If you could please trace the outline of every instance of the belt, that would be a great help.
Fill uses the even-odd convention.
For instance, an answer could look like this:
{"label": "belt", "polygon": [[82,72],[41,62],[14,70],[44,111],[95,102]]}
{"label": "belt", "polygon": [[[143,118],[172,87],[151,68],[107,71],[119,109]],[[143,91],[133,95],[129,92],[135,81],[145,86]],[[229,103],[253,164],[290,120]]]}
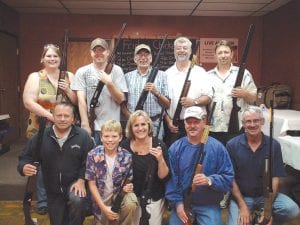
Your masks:
{"label": "belt", "polygon": [[160,114],[157,114],[157,115],[150,117],[152,121],[155,121],[159,119],[160,118]]}

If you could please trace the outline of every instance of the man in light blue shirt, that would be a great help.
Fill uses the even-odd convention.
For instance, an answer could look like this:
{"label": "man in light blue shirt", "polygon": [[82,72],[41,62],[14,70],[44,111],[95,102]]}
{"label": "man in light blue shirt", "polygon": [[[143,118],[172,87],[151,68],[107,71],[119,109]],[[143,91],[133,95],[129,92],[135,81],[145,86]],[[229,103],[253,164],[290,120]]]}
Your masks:
{"label": "man in light blue shirt", "polygon": [[[144,44],[139,44],[141,45],[136,46],[134,54],[134,61],[137,65],[137,69],[132,71],[125,74],[125,78],[127,83],[128,89],[128,95],[127,102],[122,107],[122,111],[125,117],[128,119],[130,114],[135,111],[136,106],[143,90],[150,91],[143,106],[143,110],[149,115],[153,123],[154,136],[156,136],[159,123],[160,115],[163,107],[165,108],[169,108],[170,102],[168,95],[167,79],[166,75],[163,71],[159,70],[155,79],[153,83],[149,82],[148,81],[150,75],[152,70],[151,64],[152,60],[151,50],[149,46]],[[163,130],[161,126],[158,137],[162,140],[163,134]]]}

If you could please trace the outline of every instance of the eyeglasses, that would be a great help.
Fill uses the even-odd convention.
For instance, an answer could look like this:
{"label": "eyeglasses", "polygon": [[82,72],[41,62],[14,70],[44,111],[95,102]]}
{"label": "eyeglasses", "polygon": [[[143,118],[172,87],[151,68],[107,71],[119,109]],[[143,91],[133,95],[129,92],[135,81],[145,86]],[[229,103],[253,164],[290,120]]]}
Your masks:
{"label": "eyeglasses", "polygon": [[253,124],[256,125],[260,123],[261,121],[261,119],[254,119],[252,120],[244,120],[243,123],[248,126]]}
{"label": "eyeglasses", "polygon": [[55,48],[59,50],[59,46],[55,44],[45,44],[44,46],[44,50],[46,50],[50,48]]}

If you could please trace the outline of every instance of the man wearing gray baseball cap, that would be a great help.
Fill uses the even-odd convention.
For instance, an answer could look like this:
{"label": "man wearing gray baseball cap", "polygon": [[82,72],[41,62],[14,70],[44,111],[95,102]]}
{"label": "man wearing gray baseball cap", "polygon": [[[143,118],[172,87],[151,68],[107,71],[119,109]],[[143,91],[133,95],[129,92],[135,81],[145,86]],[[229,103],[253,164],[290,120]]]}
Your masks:
{"label": "man wearing gray baseball cap", "polygon": [[[106,121],[111,119],[120,120],[120,103],[125,100],[125,94],[127,91],[127,86],[122,68],[115,64],[114,63],[110,74],[105,73],[105,69],[108,63],[108,59],[110,55],[110,50],[107,41],[101,38],[96,38],[91,42],[90,49],[90,54],[93,62],[78,69],[75,75],[75,78],[71,88],[77,92],[79,109],[81,120],[81,127],[88,131],[89,134],[94,134],[96,145],[100,145],[100,128]],[[98,103],[95,108],[96,118],[94,122],[94,130],[91,130],[89,123],[88,114],[91,100],[94,94],[99,81],[102,81],[105,85],[98,99]]]}
{"label": "man wearing gray baseball cap", "polygon": [[[169,151],[171,178],[167,183],[166,188],[166,197],[172,210],[169,223],[173,225],[182,225],[188,221],[191,213],[197,224],[207,224],[222,225],[221,214],[221,210],[219,206],[219,202],[223,197],[223,193],[231,190],[234,174],[232,164],[226,149],[220,141],[208,136],[203,148],[201,141],[204,131],[206,123],[206,112],[204,108],[196,106],[186,108],[184,115],[184,122],[185,130],[187,135],[177,140],[170,146]],[[191,205],[184,205],[184,201],[191,186],[193,187],[193,191],[191,195]],[[193,174],[197,163],[202,165],[202,172]],[[199,162],[197,159],[204,159]],[[189,212],[185,211],[186,208]]]}
{"label": "man wearing gray baseball cap", "polygon": [[169,108],[170,102],[168,95],[168,89],[167,84],[166,75],[163,71],[159,70],[155,79],[153,83],[147,81],[151,73],[152,69],[151,65],[152,59],[151,49],[148,45],[144,44],[140,44],[135,47],[134,56],[134,61],[138,68],[134,70],[125,74],[125,76],[128,88],[128,98],[126,103],[122,107],[122,111],[127,120],[131,113],[135,111],[137,104],[143,90],[150,91],[144,104],[143,109],[150,117],[153,123],[153,135],[155,136],[159,133],[158,137],[162,140],[163,134],[163,130],[161,126],[159,131],[158,131],[160,115],[163,107],[165,108]]}

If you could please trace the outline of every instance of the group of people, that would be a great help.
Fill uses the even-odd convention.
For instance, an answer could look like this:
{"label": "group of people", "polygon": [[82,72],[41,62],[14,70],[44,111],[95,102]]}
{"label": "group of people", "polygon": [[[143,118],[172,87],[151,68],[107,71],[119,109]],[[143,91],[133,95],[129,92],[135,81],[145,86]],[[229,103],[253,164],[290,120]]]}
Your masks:
{"label": "group of people", "polygon": [[[39,212],[49,214],[51,225],[81,225],[91,209],[97,225],[111,224],[130,225],[142,225],[145,218],[152,225],[161,225],[168,204],[170,211],[169,225],[185,224],[193,218],[198,225],[222,225],[220,203],[225,193],[231,193],[227,225],[250,224],[253,218],[252,214],[254,210],[263,208],[264,202],[262,175],[264,170],[265,157],[270,143],[268,134],[263,134],[261,129],[265,121],[259,107],[253,106],[256,99],[256,87],[251,74],[246,70],[240,87],[234,87],[239,67],[232,65],[233,47],[231,42],[223,40],[216,43],[215,54],[217,64],[215,68],[207,72],[201,67],[191,62],[192,44],[187,37],[178,37],[174,43],[175,64],[165,71],[159,70],[153,83],[147,81],[151,71],[152,54],[149,45],[141,44],[135,47],[133,59],[137,66],[136,70],[124,74],[122,68],[116,64],[109,65],[110,47],[104,39],[96,38],[91,42],[90,51],[92,63],[78,69],[75,75],[69,72],[67,78],[59,80],[61,53],[59,47],[53,44],[45,45],[41,58],[44,68],[38,72],[30,74],[25,85],[23,97],[25,107],[30,111],[28,130],[29,141],[19,158],[18,170],[21,175],[30,176],[38,174],[37,190],[38,196],[37,207]],[[281,224],[299,215],[299,207],[287,196],[278,192],[279,177],[285,176],[280,146],[277,141],[273,140],[272,184],[273,188],[273,214],[270,223]],[[39,154],[40,170],[32,164],[32,157],[37,146],[38,117],[46,117],[49,123],[43,134]],[[232,109],[232,98],[238,98],[240,132],[235,134],[228,132],[230,114]],[[91,123],[89,115],[91,102],[99,80],[104,84],[95,109],[96,119]],[[142,91],[149,91],[142,110],[134,110]],[[188,73],[190,84],[189,89],[186,96],[180,95]],[[179,103],[182,107],[178,124],[174,124],[174,115]],[[65,98],[59,102],[55,101],[58,87],[63,91]],[[80,127],[75,124],[75,106],[79,107]],[[127,121],[125,129],[120,123],[121,113]],[[203,141],[206,134],[208,122],[210,126],[210,135]],[[202,170],[195,173],[197,164],[201,164]],[[211,112],[211,102],[216,102],[215,110]],[[108,66],[112,66],[109,75],[106,71]],[[206,121],[210,112],[212,121]]]}

